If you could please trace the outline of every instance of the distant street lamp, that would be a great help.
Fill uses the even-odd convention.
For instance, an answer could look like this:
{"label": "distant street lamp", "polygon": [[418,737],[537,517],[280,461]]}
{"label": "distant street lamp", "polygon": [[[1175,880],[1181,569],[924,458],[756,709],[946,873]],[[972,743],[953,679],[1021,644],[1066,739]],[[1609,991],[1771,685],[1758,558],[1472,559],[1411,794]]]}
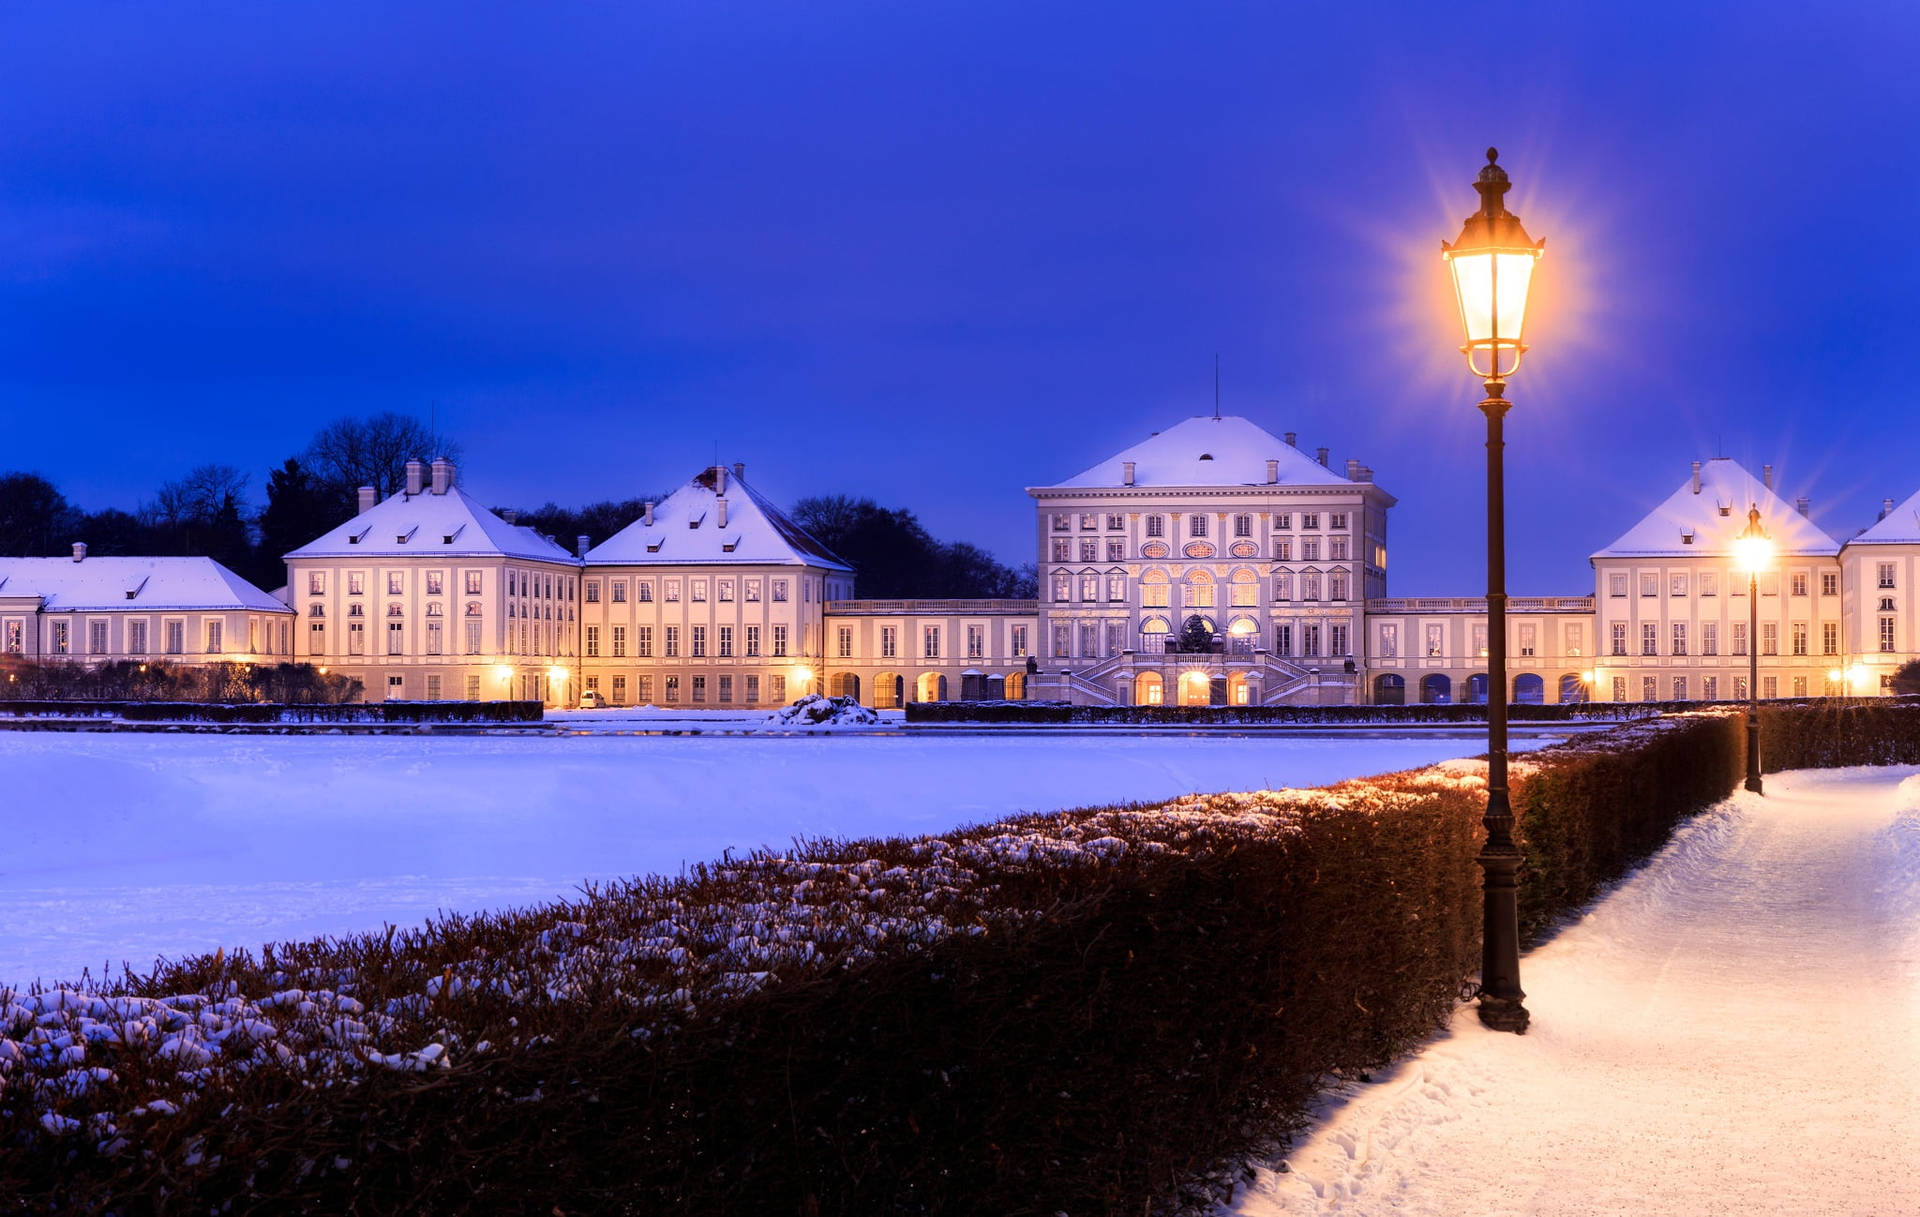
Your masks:
{"label": "distant street lamp", "polygon": [[1750,508],[1748,526],[1734,542],[1736,564],[1750,575],[1749,600],[1750,616],[1748,642],[1749,666],[1747,732],[1747,770],[1744,789],[1757,794],[1764,793],[1760,764],[1757,695],[1758,690],[1757,663],[1759,648],[1757,621],[1757,574],[1771,565],[1773,550],[1772,541],[1761,526],[1759,511],[1756,504]]}
{"label": "distant street lamp", "polygon": [[1502,200],[1510,185],[1507,173],[1497,163],[1497,149],[1490,148],[1474,186],[1481,196],[1481,209],[1468,217],[1458,241],[1441,247],[1452,276],[1466,342],[1461,348],[1474,375],[1481,377],[1487,397],[1479,404],[1487,420],[1488,668],[1489,765],[1485,844],[1477,860],[1483,871],[1483,949],[1478,1013],[1484,1025],[1522,1034],[1530,1021],[1519,982],[1517,895],[1517,871],[1522,857],[1513,837],[1513,818],[1507,783],[1507,712],[1504,551],[1503,418],[1510,406],[1504,395],[1506,378],[1516,371],[1527,348],[1521,341],[1531,277],[1545,243],[1532,241]]}

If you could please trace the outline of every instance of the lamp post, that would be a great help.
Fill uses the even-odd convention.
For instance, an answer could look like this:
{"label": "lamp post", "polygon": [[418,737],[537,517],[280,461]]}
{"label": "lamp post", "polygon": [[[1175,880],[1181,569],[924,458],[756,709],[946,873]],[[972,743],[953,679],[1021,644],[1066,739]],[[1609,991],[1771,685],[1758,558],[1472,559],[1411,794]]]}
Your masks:
{"label": "lamp post", "polygon": [[1477,859],[1483,871],[1483,946],[1478,1014],[1484,1024],[1497,1030],[1524,1033],[1529,1019],[1519,981],[1517,875],[1522,856],[1513,838],[1513,818],[1507,784],[1507,713],[1504,551],[1503,419],[1511,404],[1505,399],[1505,379],[1516,371],[1526,349],[1521,338],[1531,276],[1545,242],[1533,242],[1502,200],[1510,185],[1507,173],[1497,164],[1497,149],[1491,149],[1474,185],[1481,197],[1481,209],[1468,217],[1457,242],[1441,246],[1452,277],[1466,341],[1461,348],[1471,372],[1482,379],[1486,395],[1479,407],[1487,419],[1488,671],[1489,764],[1485,844]]}
{"label": "lamp post", "polygon": [[1755,503],[1750,509],[1747,527],[1734,542],[1736,563],[1750,575],[1749,600],[1750,616],[1748,642],[1749,661],[1748,706],[1746,727],[1747,745],[1747,768],[1744,789],[1757,794],[1764,794],[1760,763],[1757,700],[1758,685],[1757,664],[1759,649],[1757,614],[1757,574],[1771,564],[1772,542],[1761,526],[1759,509]]}

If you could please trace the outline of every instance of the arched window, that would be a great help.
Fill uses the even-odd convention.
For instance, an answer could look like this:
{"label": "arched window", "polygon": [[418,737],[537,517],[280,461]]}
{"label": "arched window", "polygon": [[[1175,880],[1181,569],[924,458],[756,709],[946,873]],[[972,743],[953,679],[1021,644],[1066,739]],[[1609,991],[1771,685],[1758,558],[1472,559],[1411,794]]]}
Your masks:
{"label": "arched window", "polygon": [[1234,618],[1229,624],[1228,633],[1229,648],[1234,654],[1251,654],[1259,644],[1259,624],[1249,617],[1243,615]]}
{"label": "arched window", "polygon": [[1142,624],[1140,628],[1142,642],[1141,651],[1150,654],[1164,653],[1170,632],[1170,625],[1167,619],[1158,615],[1148,617]]}
{"label": "arched window", "polygon": [[1216,590],[1214,578],[1210,573],[1202,569],[1196,569],[1188,573],[1184,602],[1187,607],[1213,607],[1216,602]]}
{"label": "arched window", "polygon": [[1374,684],[1374,703],[1378,705],[1402,705],[1405,701],[1405,682],[1403,676],[1393,673],[1385,673],[1376,677]]}
{"label": "arched window", "polygon": [[1141,579],[1142,606],[1146,608],[1162,608],[1169,607],[1170,601],[1169,577],[1164,570],[1153,569],[1144,573]]}
{"label": "arched window", "polygon": [[426,608],[426,616],[430,618],[437,618],[443,616],[443,605],[438,602],[430,602]]}
{"label": "arched window", "polygon": [[1258,605],[1258,578],[1251,569],[1242,568],[1234,571],[1231,577],[1230,602],[1233,607],[1253,607]]}
{"label": "arched window", "polygon": [[471,601],[466,603],[464,612],[466,617],[478,617],[482,616],[482,606],[480,602],[475,602]]}

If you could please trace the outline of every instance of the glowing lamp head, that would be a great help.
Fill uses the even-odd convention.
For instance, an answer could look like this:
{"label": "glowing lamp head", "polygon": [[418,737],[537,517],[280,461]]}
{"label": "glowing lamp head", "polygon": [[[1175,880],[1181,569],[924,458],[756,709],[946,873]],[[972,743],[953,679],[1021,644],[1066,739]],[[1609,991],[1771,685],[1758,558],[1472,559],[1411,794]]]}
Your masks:
{"label": "glowing lamp head", "polygon": [[1869,678],[1869,672],[1865,665],[1856,663],[1847,668],[1847,675],[1852,686],[1856,688],[1864,688]]}
{"label": "glowing lamp head", "polygon": [[814,675],[811,669],[804,665],[795,667],[792,671],[793,678],[799,683],[804,685],[812,681]]}
{"label": "glowing lamp head", "polygon": [[568,675],[567,669],[560,666],[553,666],[548,669],[547,674],[550,681],[558,684],[562,684],[566,682]]}
{"label": "glowing lamp head", "polygon": [[1771,539],[1761,527],[1759,510],[1755,505],[1750,508],[1748,526],[1734,541],[1733,546],[1736,565],[1742,570],[1752,574],[1766,569],[1772,564],[1773,546]]}
{"label": "glowing lamp head", "polygon": [[1497,381],[1516,371],[1525,349],[1522,336],[1534,264],[1543,254],[1544,241],[1534,242],[1502,200],[1510,185],[1507,173],[1497,163],[1497,149],[1487,149],[1487,163],[1474,184],[1482,199],[1481,209],[1467,218],[1459,238],[1453,244],[1442,243],[1442,251],[1452,276],[1466,344],[1462,348],[1475,374]]}
{"label": "glowing lamp head", "polygon": [[499,679],[503,681],[511,680],[514,670],[510,665],[502,664],[494,667],[494,675]]}

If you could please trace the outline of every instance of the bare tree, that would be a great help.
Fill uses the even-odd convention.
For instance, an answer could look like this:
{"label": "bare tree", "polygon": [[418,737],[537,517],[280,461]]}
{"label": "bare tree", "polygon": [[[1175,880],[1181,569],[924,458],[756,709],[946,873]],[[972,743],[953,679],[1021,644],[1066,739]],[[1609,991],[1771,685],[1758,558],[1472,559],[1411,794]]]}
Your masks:
{"label": "bare tree", "polygon": [[234,467],[221,464],[207,464],[195,468],[181,478],[161,485],[151,503],[143,506],[142,513],[152,523],[173,526],[211,523],[229,509],[244,515],[245,498],[249,477]]}
{"label": "bare tree", "polygon": [[366,418],[342,418],[322,428],[300,459],[327,497],[350,510],[360,486],[372,486],[383,499],[403,486],[405,465],[409,460],[458,459],[460,447],[444,436],[436,434],[418,420],[390,411]]}

